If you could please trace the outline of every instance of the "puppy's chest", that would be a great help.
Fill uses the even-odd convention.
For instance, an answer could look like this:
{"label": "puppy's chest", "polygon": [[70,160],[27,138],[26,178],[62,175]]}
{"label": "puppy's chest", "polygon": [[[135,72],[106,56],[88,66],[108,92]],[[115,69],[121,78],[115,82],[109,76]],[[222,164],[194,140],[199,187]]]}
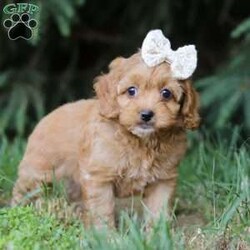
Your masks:
{"label": "puppy's chest", "polygon": [[142,192],[147,184],[155,181],[158,179],[164,179],[168,177],[170,165],[167,158],[167,154],[157,152],[149,149],[145,150],[140,150],[132,149],[121,153],[120,158],[119,165],[117,171],[117,178],[115,182],[117,196],[123,197],[130,195],[134,193]]}

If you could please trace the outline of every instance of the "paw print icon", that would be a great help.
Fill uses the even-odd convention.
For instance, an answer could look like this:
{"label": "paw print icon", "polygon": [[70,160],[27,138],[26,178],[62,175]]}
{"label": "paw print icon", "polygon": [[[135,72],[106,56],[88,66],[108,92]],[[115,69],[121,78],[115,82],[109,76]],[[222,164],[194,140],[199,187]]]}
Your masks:
{"label": "paw print icon", "polygon": [[5,20],[3,23],[4,27],[8,30],[8,36],[10,40],[16,40],[20,38],[27,40],[31,39],[33,34],[33,29],[37,27],[37,22],[35,19],[31,19],[29,14],[25,13],[22,14],[22,15],[15,13],[10,18]]}

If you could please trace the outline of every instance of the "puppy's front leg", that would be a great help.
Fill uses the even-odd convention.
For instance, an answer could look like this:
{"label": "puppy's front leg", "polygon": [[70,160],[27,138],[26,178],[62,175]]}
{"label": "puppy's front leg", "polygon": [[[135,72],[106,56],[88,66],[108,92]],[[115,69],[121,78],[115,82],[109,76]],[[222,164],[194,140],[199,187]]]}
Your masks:
{"label": "puppy's front leg", "polygon": [[86,181],[82,184],[82,191],[84,206],[84,222],[87,227],[92,225],[97,227],[101,227],[106,224],[111,227],[115,227],[114,216],[114,211],[115,201],[113,189],[113,185],[110,181],[105,183],[92,180]]}
{"label": "puppy's front leg", "polygon": [[162,212],[167,219],[170,217],[170,212],[172,200],[174,194],[176,183],[176,178],[172,178],[174,179],[166,180],[159,180],[153,183],[150,184],[149,183],[144,192],[144,197],[143,201],[145,206],[146,206],[146,211],[149,215],[149,220],[151,224],[152,220],[159,219],[159,218]]}

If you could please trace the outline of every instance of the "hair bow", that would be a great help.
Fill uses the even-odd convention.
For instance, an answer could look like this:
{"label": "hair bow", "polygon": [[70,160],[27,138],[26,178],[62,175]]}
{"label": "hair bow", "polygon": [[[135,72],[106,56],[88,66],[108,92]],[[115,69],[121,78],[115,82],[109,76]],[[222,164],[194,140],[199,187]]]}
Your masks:
{"label": "hair bow", "polygon": [[197,52],[194,45],[189,45],[178,48],[176,51],[172,50],[170,42],[163,34],[161,30],[153,30],[148,33],[143,42],[141,50],[141,54],[144,61],[149,67],[153,67],[164,62],[166,62],[170,64],[171,69],[173,76],[178,79],[186,79],[190,77],[196,69],[197,63]]}

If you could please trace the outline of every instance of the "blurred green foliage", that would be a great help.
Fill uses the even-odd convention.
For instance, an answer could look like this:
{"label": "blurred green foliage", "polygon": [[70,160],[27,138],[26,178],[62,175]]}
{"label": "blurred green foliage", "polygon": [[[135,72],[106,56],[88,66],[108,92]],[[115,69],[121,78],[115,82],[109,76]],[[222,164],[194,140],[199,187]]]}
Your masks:
{"label": "blurred green foliage", "polygon": [[238,45],[232,52],[229,60],[223,66],[218,68],[215,74],[211,76],[203,78],[197,82],[197,86],[201,89],[202,95],[202,106],[206,113],[205,114],[207,121],[213,128],[223,128],[228,123],[234,124],[235,123],[239,123],[246,129],[250,130],[250,56],[250,18],[248,18],[239,25],[232,31],[231,36],[233,38],[238,38],[243,37],[242,41]]}
{"label": "blurred green foliage", "polygon": [[[25,131],[34,125],[29,125],[31,121],[37,121],[45,114],[46,106],[46,102],[45,98],[50,92],[49,85],[54,83],[56,77],[60,78],[54,70],[50,69],[50,63],[55,66],[55,62],[52,62],[54,47],[57,46],[56,41],[49,41],[50,35],[54,33],[53,29],[56,29],[58,33],[54,36],[65,42],[70,35],[70,30],[72,23],[77,21],[76,15],[76,11],[78,7],[84,4],[84,0],[76,0],[72,1],[62,0],[50,0],[42,2],[38,1],[33,1],[39,8],[39,12],[34,13],[30,16],[37,21],[38,26],[34,31],[32,39],[27,41],[20,39],[14,41],[8,40],[7,32],[1,24],[0,33],[0,49],[1,53],[0,66],[0,134],[11,133],[22,135]],[[64,86],[66,80],[60,81],[52,91],[56,94],[56,89]],[[54,99],[56,105],[65,94],[61,92]],[[9,16],[1,11],[0,16],[2,24]],[[17,3],[14,1],[3,1],[1,4],[3,7],[11,3]],[[62,79],[67,73],[67,68],[63,74]],[[48,45],[53,43],[53,46]],[[69,67],[72,67],[69,62]]]}
{"label": "blurred green foliage", "polygon": [[38,27],[34,31],[32,40],[27,41],[20,39],[13,41],[9,40],[6,29],[2,25],[3,21],[10,17],[2,12],[4,5],[18,1],[5,0],[0,2],[0,129],[0,134],[6,133],[10,136],[23,135],[31,130],[36,122],[45,114],[62,103],[92,96],[92,79],[107,67],[108,63],[117,56],[129,56],[139,48],[145,35],[150,29],[159,28],[171,39],[173,48],[192,43],[196,44],[199,54],[199,66],[194,76],[196,84],[202,95],[203,122],[213,128],[222,127],[229,123],[233,125],[240,123],[245,130],[250,130],[250,93],[249,89],[250,45],[250,23],[249,18],[250,2],[246,0],[239,1],[233,0],[181,0],[177,1],[163,0],[156,1],[148,0],[142,1],[122,0],[118,1],[108,0],[104,1],[96,0],[49,0],[43,1],[35,0],[31,2],[39,6],[40,10],[31,17],[38,21]]}

